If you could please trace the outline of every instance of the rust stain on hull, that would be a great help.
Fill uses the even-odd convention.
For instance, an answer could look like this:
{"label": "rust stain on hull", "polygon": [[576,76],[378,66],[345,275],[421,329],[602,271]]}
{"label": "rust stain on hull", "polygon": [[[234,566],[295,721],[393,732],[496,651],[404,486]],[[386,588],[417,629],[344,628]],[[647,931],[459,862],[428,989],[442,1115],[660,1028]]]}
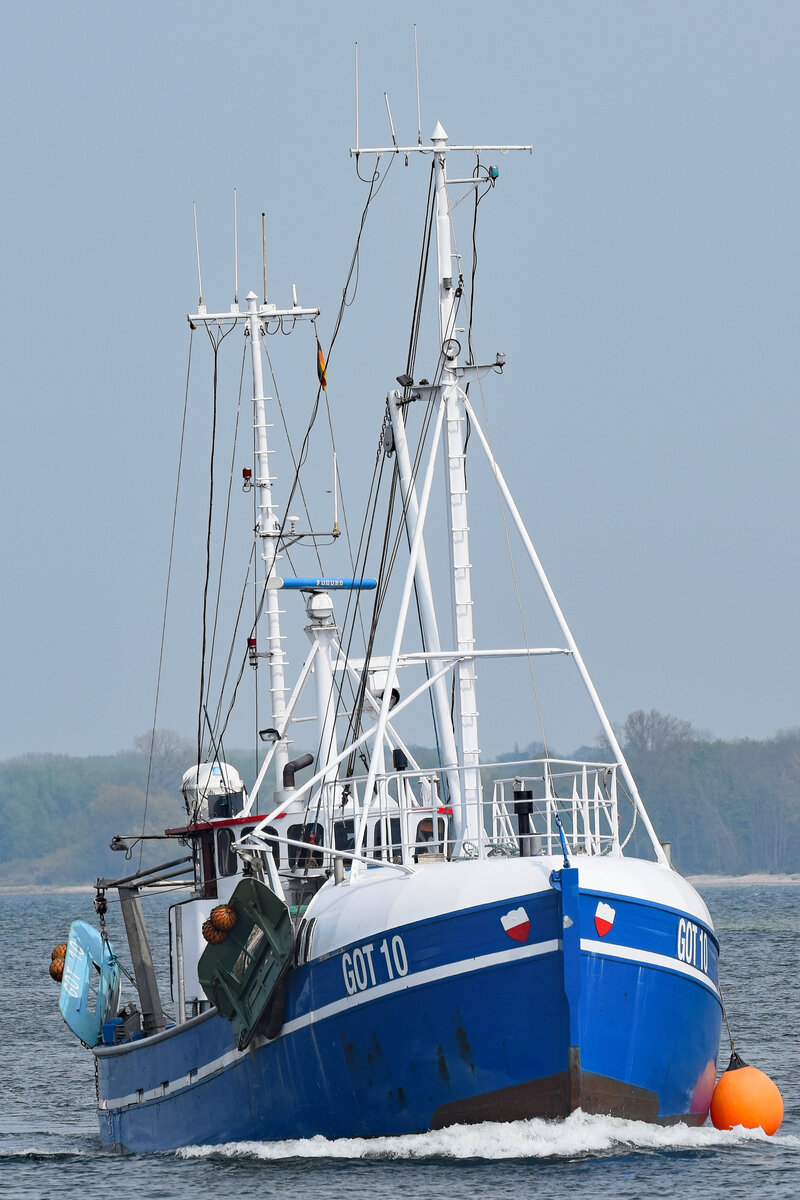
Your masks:
{"label": "rust stain on hull", "polygon": [[579,1049],[572,1047],[567,1070],[544,1078],[449,1102],[438,1107],[433,1114],[432,1128],[441,1128],[454,1124],[472,1124],[484,1122],[511,1121],[534,1118],[564,1118],[577,1109],[593,1115],[607,1115],[659,1124],[673,1124],[680,1121],[689,1125],[702,1125],[706,1117],[705,1113],[689,1113],[667,1118],[658,1118],[659,1102],[656,1092],[581,1070]]}

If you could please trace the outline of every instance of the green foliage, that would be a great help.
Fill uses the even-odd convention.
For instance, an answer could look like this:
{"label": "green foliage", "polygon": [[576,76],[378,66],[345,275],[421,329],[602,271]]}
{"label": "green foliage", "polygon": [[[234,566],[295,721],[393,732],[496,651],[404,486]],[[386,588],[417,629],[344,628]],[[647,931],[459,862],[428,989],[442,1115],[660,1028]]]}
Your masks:
{"label": "green foliage", "polygon": [[[167,732],[157,734],[148,785],[150,735],[136,740],[132,749],[115,755],[81,758],[62,755],[29,755],[3,763],[0,796],[4,835],[0,845],[0,882],[7,884],[44,883],[70,884],[89,883],[100,875],[117,876],[139,867],[139,845],[135,848],[129,867],[121,854],[110,851],[109,844],[115,834],[161,833],[166,826],[180,824],[185,813],[179,790],[181,775],[194,756],[189,745]],[[163,857],[163,842],[144,842],[141,864],[150,865]]]}
{"label": "green foliage", "polygon": [[783,732],[768,740],[712,741],[695,733],[688,722],[653,712],[631,714],[621,732],[621,742],[641,795],[660,839],[671,842],[674,865],[683,873],[800,873],[800,730]]}
{"label": "green foliage", "polygon": [[[726,742],[699,736],[688,722],[653,711],[632,713],[618,734],[659,838],[672,843],[673,862],[682,873],[800,873],[800,730],[778,733],[773,739]],[[156,735],[150,762],[150,734],[136,739],[132,749],[112,756],[82,758],[57,755],[31,755],[2,763],[0,798],[4,835],[0,843],[0,884],[86,884],[100,876],[117,877],[139,867],[140,845],[134,847],[130,861],[108,849],[112,835],[161,834],[166,827],[182,825],[185,815],[180,789],[181,776],[194,759],[192,746],[164,730]],[[175,846],[147,840],[141,850],[144,867],[174,855]],[[248,780],[253,774],[252,755],[231,751],[225,756]],[[599,760],[608,757],[607,748],[582,748],[577,757]],[[435,752],[414,747],[414,754],[423,765],[434,765]],[[538,745],[502,757],[522,760],[542,753]],[[484,772],[484,786],[504,770],[488,766]],[[628,851],[636,853],[635,839]]]}

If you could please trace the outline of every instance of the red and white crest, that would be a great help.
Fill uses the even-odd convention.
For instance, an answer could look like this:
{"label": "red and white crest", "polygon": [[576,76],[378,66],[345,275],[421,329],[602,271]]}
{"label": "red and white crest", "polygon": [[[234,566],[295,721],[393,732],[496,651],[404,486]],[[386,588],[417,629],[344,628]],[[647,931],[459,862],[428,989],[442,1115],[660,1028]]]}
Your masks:
{"label": "red and white crest", "polygon": [[616,913],[614,908],[603,902],[599,902],[597,906],[594,919],[597,932],[600,937],[604,937],[611,929],[614,923]]}
{"label": "red and white crest", "polygon": [[501,917],[501,923],[504,930],[511,939],[522,943],[527,939],[530,929],[530,918],[524,908],[518,907]]}

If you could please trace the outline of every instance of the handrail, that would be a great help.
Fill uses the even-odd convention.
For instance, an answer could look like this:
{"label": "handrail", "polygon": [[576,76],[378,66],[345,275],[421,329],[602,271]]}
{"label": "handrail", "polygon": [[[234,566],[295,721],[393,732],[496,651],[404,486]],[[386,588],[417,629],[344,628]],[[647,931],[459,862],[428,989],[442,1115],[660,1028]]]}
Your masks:
{"label": "handrail", "polygon": [[[262,835],[252,831],[247,837],[254,840],[258,838],[262,843],[278,843],[296,847],[312,853],[327,854],[344,859],[355,860],[373,867],[379,865],[389,867],[407,874],[415,874],[415,868],[388,860],[371,858],[347,849],[341,849],[320,843],[312,843],[295,839],[290,839],[276,834]],[[254,849],[247,841],[233,842],[233,848],[237,850],[242,849],[247,850]]]}

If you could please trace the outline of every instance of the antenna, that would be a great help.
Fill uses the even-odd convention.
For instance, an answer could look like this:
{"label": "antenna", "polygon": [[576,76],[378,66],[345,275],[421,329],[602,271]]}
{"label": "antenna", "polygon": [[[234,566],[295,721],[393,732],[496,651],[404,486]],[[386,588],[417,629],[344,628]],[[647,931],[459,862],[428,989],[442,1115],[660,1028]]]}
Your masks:
{"label": "antenna", "polygon": [[263,289],[264,303],[266,306],[267,300],[267,263],[266,240],[266,227],[265,214],[263,211],[261,215],[262,225],[262,257],[263,279]]}
{"label": "antenna", "polygon": [[359,152],[359,43],[355,42],[355,153]]}
{"label": "antenna", "polygon": [[238,218],[237,195],[237,189],[234,188],[233,196],[234,202],[234,257],[235,279],[234,302],[238,307]]}
{"label": "antenna", "polygon": [[414,34],[414,47],[415,59],[416,81],[417,112],[418,120],[418,145],[422,145],[421,124],[420,87],[419,67],[417,29],[416,22],[413,26]]}
{"label": "antenna", "polygon": [[398,146],[389,102],[388,93],[384,91],[384,95],[389,121],[393,144],[396,150]]}
{"label": "antenna", "polygon": [[197,216],[197,209],[196,202],[193,202],[194,226],[196,249],[196,256],[198,277],[199,297],[199,308],[204,307],[200,261],[199,244]]}

